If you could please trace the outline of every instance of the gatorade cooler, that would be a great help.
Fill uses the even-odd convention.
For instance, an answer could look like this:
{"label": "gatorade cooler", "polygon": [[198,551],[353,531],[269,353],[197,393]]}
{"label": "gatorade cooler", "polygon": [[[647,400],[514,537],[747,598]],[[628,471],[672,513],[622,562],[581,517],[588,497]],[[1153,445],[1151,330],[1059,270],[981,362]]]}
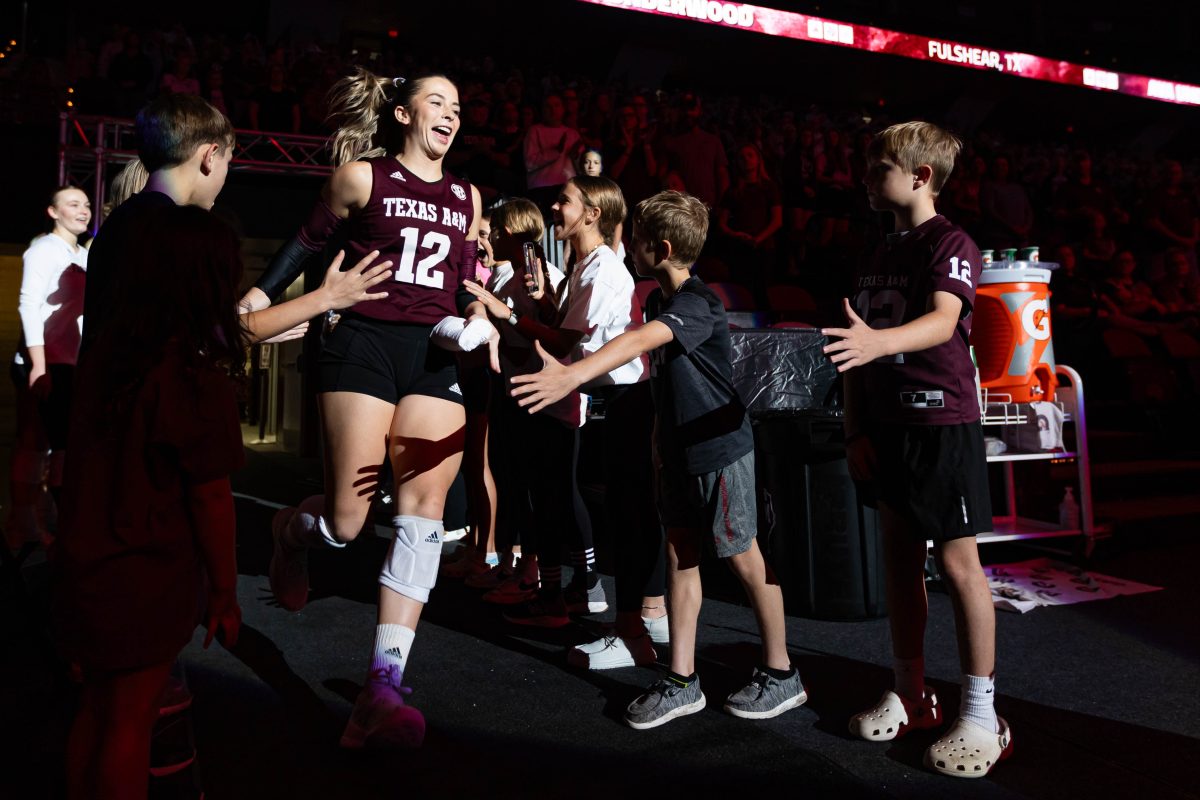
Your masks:
{"label": "gatorade cooler", "polygon": [[970,341],[976,352],[981,386],[991,391],[1011,395],[1014,403],[1053,399],[1056,382],[1050,318],[1050,270],[1039,267],[1035,262],[1014,261],[1007,268],[985,269],[980,272]]}

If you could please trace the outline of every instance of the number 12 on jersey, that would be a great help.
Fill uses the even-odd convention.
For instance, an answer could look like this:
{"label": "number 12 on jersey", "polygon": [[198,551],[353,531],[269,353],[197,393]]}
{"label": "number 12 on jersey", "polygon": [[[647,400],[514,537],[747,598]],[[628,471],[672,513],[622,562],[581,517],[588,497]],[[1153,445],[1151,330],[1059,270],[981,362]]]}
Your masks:
{"label": "number 12 on jersey", "polygon": [[445,261],[451,242],[446,234],[436,231],[427,231],[420,245],[431,252],[417,263],[416,254],[420,229],[413,227],[406,227],[399,232],[403,241],[400,262],[394,275],[397,281],[438,289],[444,288],[444,274],[433,270]]}
{"label": "number 12 on jersey", "polygon": [[969,262],[964,260],[960,260],[957,256],[950,257],[950,270],[949,277],[959,280],[969,286],[972,286],[971,273],[971,266]]}

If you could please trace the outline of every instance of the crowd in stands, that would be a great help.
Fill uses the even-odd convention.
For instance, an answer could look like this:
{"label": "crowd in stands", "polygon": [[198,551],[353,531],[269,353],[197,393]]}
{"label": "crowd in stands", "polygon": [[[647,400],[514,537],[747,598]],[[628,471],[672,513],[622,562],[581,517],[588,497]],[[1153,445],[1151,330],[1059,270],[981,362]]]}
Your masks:
{"label": "crowd in stands", "polygon": [[[584,151],[600,154],[603,173],[618,182],[631,205],[662,188],[681,188],[704,200],[714,210],[714,234],[697,268],[706,279],[743,285],[759,309],[769,309],[769,286],[799,283],[823,301],[840,295],[846,275],[880,227],[861,189],[864,154],[873,132],[891,122],[884,109],[826,108],[775,98],[652,90],[588,75],[504,65],[488,54],[436,65],[453,73],[462,90],[463,126],[448,167],[481,188],[486,202],[496,196],[526,195],[547,206],[557,185],[581,170]],[[971,233],[982,249],[1040,245],[1042,260],[1064,264],[1054,278],[1056,338],[1062,356],[1095,340],[1097,326],[1120,325],[1144,335],[1195,319],[1200,297],[1195,255],[1200,236],[1200,207],[1194,179],[1200,171],[1200,158],[1185,163],[1160,156],[1139,156],[1116,144],[1034,139],[1016,126],[974,131],[939,202],[940,210]],[[412,54],[340,52],[335,47],[267,45],[253,35],[192,38],[181,25],[167,30],[136,30],[114,25],[102,39],[77,41],[67,54],[65,71],[82,111],[130,116],[152,95],[169,91],[199,93],[243,128],[325,135],[326,90],[353,63],[368,60],[379,74],[415,74],[421,65]]]}

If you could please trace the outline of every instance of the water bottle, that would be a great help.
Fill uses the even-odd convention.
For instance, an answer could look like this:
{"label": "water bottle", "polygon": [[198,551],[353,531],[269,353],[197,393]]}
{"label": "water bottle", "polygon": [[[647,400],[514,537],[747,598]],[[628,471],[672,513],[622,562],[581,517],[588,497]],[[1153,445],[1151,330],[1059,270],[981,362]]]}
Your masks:
{"label": "water bottle", "polygon": [[1069,486],[1065,488],[1063,500],[1059,505],[1059,526],[1065,530],[1080,530],[1080,509],[1074,495],[1074,491],[1073,487]]}

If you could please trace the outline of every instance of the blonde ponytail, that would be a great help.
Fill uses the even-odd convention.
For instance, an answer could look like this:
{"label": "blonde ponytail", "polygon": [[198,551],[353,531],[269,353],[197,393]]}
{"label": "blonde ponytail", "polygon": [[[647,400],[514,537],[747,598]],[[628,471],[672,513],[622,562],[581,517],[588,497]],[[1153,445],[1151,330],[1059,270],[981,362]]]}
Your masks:
{"label": "blonde ponytail", "polygon": [[329,110],[327,121],[337,129],[328,142],[334,167],[360,159],[385,155],[388,122],[380,117],[393,103],[390,90],[394,91],[392,80],[380,77],[361,67],[356,67],[354,73],[337,81],[328,93]]}

